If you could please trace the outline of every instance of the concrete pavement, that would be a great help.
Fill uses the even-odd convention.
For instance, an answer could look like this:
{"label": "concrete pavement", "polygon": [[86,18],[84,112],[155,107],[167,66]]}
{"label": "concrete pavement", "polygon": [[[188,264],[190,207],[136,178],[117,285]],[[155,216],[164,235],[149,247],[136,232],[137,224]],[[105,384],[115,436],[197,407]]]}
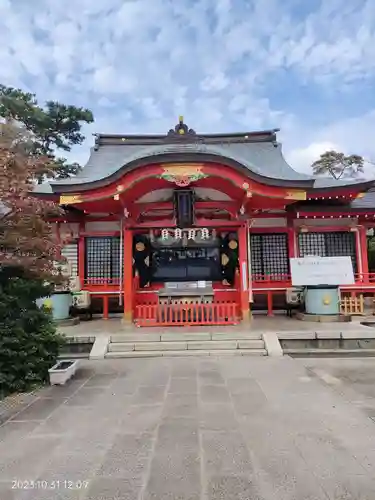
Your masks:
{"label": "concrete pavement", "polygon": [[318,332],[327,332],[327,334],[344,332],[347,334],[354,332],[362,332],[364,336],[369,333],[374,334],[374,329],[361,325],[359,320],[365,321],[366,318],[355,318],[356,320],[350,323],[318,323],[303,321],[287,317],[283,314],[278,314],[273,317],[269,317],[261,315],[254,315],[250,328],[240,324],[235,326],[215,326],[211,327],[203,326],[190,327],[186,328],[182,327],[144,327],[140,328],[135,326],[125,330],[121,322],[121,317],[113,317],[107,320],[96,318],[92,321],[82,321],[80,324],[71,326],[60,326],[59,330],[67,336],[104,336],[120,334],[135,334],[142,335],[146,334],[163,336],[170,335],[177,336],[184,332],[192,335],[203,332],[207,333],[211,332],[215,335],[219,336],[222,334],[237,334],[245,331],[248,333],[261,335],[266,332],[289,333],[296,335]]}
{"label": "concrete pavement", "polygon": [[[192,500],[326,500],[332,499],[369,500],[375,499],[375,424],[368,410],[354,398],[355,390],[344,393],[336,388],[344,386],[343,374],[311,360],[295,360],[288,358],[190,357],[100,361],[85,361],[78,377],[65,387],[46,388],[39,392],[35,400],[0,428],[0,500],[7,500],[157,500],[165,499]],[[365,360],[368,364],[362,370],[362,386],[373,385],[371,360]],[[373,405],[375,390],[369,389],[364,396]]]}

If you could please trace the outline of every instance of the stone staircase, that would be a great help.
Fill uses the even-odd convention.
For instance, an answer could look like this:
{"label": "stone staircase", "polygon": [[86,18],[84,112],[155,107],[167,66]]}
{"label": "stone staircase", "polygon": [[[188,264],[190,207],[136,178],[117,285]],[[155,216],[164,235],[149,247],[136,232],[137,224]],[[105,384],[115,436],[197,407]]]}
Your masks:
{"label": "stone staircase", "polygon": [[148,357],[200,355],[245,355],[266,356],[267,352],[261,334],[245,332],[217,333],[201,332],[187,333],[181,329],[181,332],[165,333],[142,333],[141,329],[136,333],[111,335],[107,352],[104,358],[125,358]]}

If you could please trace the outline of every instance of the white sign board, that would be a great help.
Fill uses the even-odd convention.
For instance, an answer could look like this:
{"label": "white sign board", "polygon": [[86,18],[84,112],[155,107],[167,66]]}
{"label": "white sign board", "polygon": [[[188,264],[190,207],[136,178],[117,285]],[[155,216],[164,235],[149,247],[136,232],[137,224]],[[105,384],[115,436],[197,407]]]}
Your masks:
{"label": "white sign board", "polygon": [[302,258],[290,258],[292,283],[293,286],[336,285],[338,286],[354,284],[354,278],[352,262],[350,256],[330,257],[309,256]]}

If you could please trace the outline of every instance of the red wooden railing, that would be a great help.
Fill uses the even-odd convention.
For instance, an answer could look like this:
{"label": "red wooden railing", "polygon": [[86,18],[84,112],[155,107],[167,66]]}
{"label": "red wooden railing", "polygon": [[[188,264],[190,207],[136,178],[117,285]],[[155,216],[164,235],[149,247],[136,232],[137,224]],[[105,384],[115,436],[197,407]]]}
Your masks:
{"label": "red wooden railing", "polygon": [[[138,277],[134,277],[133,309],[136,324],[140,326],[206,325],[214,325],[237,324],[240,318],[239,309],[239,303],[233,291],[223,298],[225,288],[220,288],[220,293],[217,297],[215,291],[215,302],[211,304],[190,304],[158,305],[157,300],[157,287],[152,286],[141,290],[142,295],[138,295],[139,289]],[[253,274],[251,289],[254,296],[265,294],[267,298],[267,314],[273,316],[274,297],[280,294],[284,294],[286,289],[292,286],[290,274]],[[120,292],[119,278],[108,279],[104,278],[90,278],[84,280],[83,288],[90,291],[103,300],[103,317],[108,319],[109,313],[108,301],[110,296],[117,296]],[[355,273],[355,284],[342,286],[340,288],[343,293],[350,293],[353,297],[360,293],[375,293],[375,273]],[[236,282],[234,288],[238,291],[240,283]]]}
{"label": "red wooden railing", "polygon": [[283,282],[290,281],[291,279],[291,275],[287,273],[278,273],[274,274],[252,274],[252,282],[255,283],[264,283]]}
{"label": "red wooden railing", "polygon": [[[291,274],[286,274],[279,273],[275,274],[252,274],[252,284],[262,284],[285,283],[291,283]],[[84,287],[119,287],[120,283],[119,278],[86,278],[84,281]],[[375,273],[355,273],[355,283],[375,283]],[[150,287],[150,292],[154,291]]]}
{"label": "red wooden railing", "polygon": [[104,287],[111,286],[119,286],[120,284],[120,279],[118,278],[87,278],[85,279],[84,280],[84,285],[87,286],[106,286]]}
{"label": "red wooden railing", "polygon": [[[291,274],[267,274],[263,275],[259,274],[252,274],[252,284],[267,284],[271,285],[273,283],[287,283],[291,286]],[[371,284],[375,283],[375,273],[355,273],[354,276],[355,280],[355,284],[362,284],[371,283]]]}
{"label": "red wooden railing", "polygon": [[355,276],[355,282],[358,283],[366,283],[366,282],[370,283],[374,283],[375,281],[375,273],[356,273]]}
{"label": "red wooden railing", "polygon": [[215,302],[213,303],[187,303],[165,304],[149,304],[137,305],[135,309],[135,322],[137,326],[181,326],[204,325],[223,325],[236,324],[240,321],[239,314],[239,307],[237,303],[225,302]]}

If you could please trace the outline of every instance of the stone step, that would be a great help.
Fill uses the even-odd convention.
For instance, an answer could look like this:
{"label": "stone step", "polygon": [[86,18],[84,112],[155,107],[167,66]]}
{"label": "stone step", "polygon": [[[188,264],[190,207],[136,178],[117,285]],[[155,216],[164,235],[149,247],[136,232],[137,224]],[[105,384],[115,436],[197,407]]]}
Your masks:
{"label": "stone step", "polygon": [[220,356],[225,355],[256,356],[267,356],[267,351],[264,349],[233,349],[229,350],[194,350],[162,351],[149,351],[107,352],[105,356],[106,359],[121,358],[134,358],[157,357],[165,357],[188,356]]}
{"label": "stone step", "polygon": [[292,331],[278,332],[277,335],[280,340],[313,340],[317,338],[320,339],[337,339],[341,338],[346,339],[368,339],[375,338],[375,328],[373,331],[367,330],[364,326],[362,330],[339,330],[307,331],[303,332],[299,331]]}
{"label": "stone step", "polygon": [[142,333],[140,329],[137,333],[121,334],[110,335],[110,342],[113,343],[140,342],[157,342],[161,340],[161,335],[152,333]]}
{"label": "stone step", "polygon": [[320,355],[329,356],[329,355],[336,356],[359,356],[357,357],[375,356],[375,349],[356,349],[334,348],[329,349],[327,348],[288,348],[283,349],[284,355],[307,356],[322,356]]}
{"label": "stone step", "polygon": [[116,352],[139,351],[151,351],[178,350],[187,350],[187,342],[158,342],[136,342],[110,343],[108,346],[108,352]]}
{"label": "stone step", "polygon": [[161,351],[196,350],[212,350],[259,349],[264,349],[264,340],[256,340],[230,340],[218,341],[212,340],[206,341],[164,342],[121,342],[109,343],[108,348],[108,352],[120,352],[143,351]]}
{"label": "stone step", "polygon": [[165,333],[142,333],[142,329],[140,329],[135,333],[111,335],[110,340],[111,343],[120,343],[131,342],[135,343],[144,342],[168,342],[201,341],[209,341],[213,340],[217,341],[234,340],[261,340],[261,334],[254,332],[229,332],[231,333],[199,332],[189,333],[181,329],[181,332]]}

